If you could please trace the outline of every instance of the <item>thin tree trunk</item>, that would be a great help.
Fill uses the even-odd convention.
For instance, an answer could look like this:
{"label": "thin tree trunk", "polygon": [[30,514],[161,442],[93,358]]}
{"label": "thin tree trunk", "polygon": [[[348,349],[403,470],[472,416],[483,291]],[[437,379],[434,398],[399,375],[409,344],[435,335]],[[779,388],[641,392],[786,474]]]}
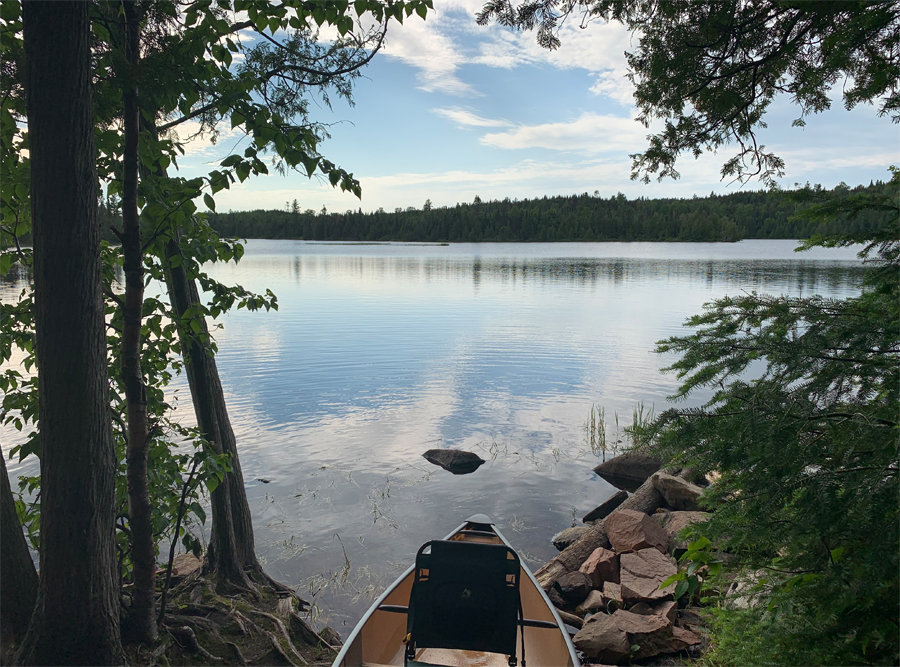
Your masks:
{"label": "thin tree trunk", "polygon": [[7,473],[4,455],[0,451],[0,632],[3,636],[3,644],[17,640],[25,634],[34,608],[38,589],[38,576],[28,548],[26,540],[15,509],[15,503]]}
{"label": "thin tree trunk", "polygon": [[[204,435],[231,458],[232,473],[228,476],[224,491],[228,500],[230,520],[230,528],[213,513],[210,561],[218,563],[223,559],[215,553],[219,543],[218,530],[224,531],[223,540],[228,541],[228,536],[233,535],[234,547],[240,568],[259,582],[288,592],[289,588],[272,579],[265,573],[256,555],[252,518],[246,493],[234,432],[231,426],[220,378],[212,349],[194,336],[182,334],[182,355],[185,362],[197,423]],[[199,293],[194,279],[185,273],[178,241],[170,241],[166,246],[166,275],[167,289],[175,316],[181,319],[188,308],[200,303]],[[201,338],[209,335],[205,319],[201,317],[199,321]],[[178,257],[173,268],[172,257]],[[156,128],[152,126],[151,131],[156,135]],[[164,171],[157,175],[165,175]]]}
{"label": "thin tree trunk", "polygon": [[39,383],[39,423],[41,442],[41,530],[39,587],[35,610],[18,658],[21,665],[113,665],[125,662],[120,638],[118,583],[115,554],[115,456],[109,418],[109,393],[97,208],[97,184],[91,92],[90,3],[27,0],[23,8],[34,255],[36,352]]}
{"label": "thin tree trunk", "polygon": [[[195,281],[187,276],[177,240],[169,240],[166,245],[166,281],[174,316],[178,318],[181,347],[199,429],[212,445],[215,452],[221,454],[224,450],[222,443],[226,436],[223,425],[231,432],[225,410],[224,397],[211,350],[188,331],[183,319],[188,309],[200,302]],[[243,480],[233,473],[225,475],[222,481],[211,494],[211,504],[213,527],[207,558],[209,569],[215,573],[218,586],[224,591],[237,588],[255,590],[245,571],[239,552],[230,498],[231,488]],[[196,320],[200,326],[199,336],[208,336],[208,329],[204,317],[198,316]],[[232,468],[239,471],[236,451],[232,455]],[[179,261],[172,261],[177,256]]]}
{"label": "thin tree trunk", "polygon": [[141,333],[144,286],[143,257],[138,207],[139,108],[136,75],[139,62],[139,13],[133,0],[122,2],[125,18],[125,42],[126,60],[130,66],[123,95],[123,126],[124,138],[122,206],[123,231],[121,237],[124,264],[125,286],[121,351],[121,371],[124,384],[127,409],[127,481],[129,501],[129,524],[131,532],[134,588],[133,603],[129,611],[127,629],[130,640],[149,644],[157,638],[156,616],[154,607],[156,557],[152,525],[152,512],[147,475],[149,440],[148,434],[147,395],[141,368]]}

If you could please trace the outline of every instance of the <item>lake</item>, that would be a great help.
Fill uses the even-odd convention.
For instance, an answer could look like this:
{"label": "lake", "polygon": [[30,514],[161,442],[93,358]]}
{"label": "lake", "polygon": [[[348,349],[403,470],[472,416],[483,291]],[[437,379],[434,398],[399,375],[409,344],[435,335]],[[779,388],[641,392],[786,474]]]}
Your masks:
{"label": "lake", "polygon": [[[844,297],[858,293],[863,271],[852,250],[840,249],[793,253],[793,241],[746,241],[734,244],[606,243],[513,244],[346,244],[250,240],[241,263],[214,267],[214,277],[258,292],[270,288],[278,295],[278,312],[229,314],[215,334],[220,352],[218,360],[254,517],[258,549],[269,573],[316,603],[317,618],[346,635],[374,597],[410,563],[419,544],[446,534],[473,513],[487,513],[534,568],[555,554],[549,538],[607,498],[614,490],[591,472],[599,460],[586,443],[584,425],[594,405],[605,408],[610,439],[615,440],[616,424],[630,424],[635,405],[662,410],[678,379],[658,371],[673,360],[652,353],[656,340],[685,332],[681,323],[715,297],[743,292]],[[473,474],[456,477],[420,458],[433,447],[463,448],[489,461]],[[184,381],[175,386],[180,412],[193,421]],[[0,298],[9,299],[22,286],[8,283],[0,286]],[[0,433],[5,451],[17,441],[15,430]],[[36,468],[29,461],[10,465],[11,474]]]}

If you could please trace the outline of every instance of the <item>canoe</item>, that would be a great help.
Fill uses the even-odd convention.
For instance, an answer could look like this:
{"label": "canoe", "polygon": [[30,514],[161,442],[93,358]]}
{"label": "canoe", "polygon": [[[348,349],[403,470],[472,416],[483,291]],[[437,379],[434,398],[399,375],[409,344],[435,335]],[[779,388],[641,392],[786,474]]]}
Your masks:
{"label": "canoe", "polygon": [[[376,667],[382,665],[451,665],[455,667],[507,667],[516,663],[523,666],[522,651],[529,667],[579,667],[580,663],[564,624],[533,575],[487,516],[479,514],[469,518],[440,542],[429,542],[420,549],[416,562],[399,577],[372,605],[347,639],[332,667]],[[458,542],[496,545],[510,554],[501,556],[504,563],[509,557],[513,569],[518,568],[518,577],[508,576],[509,581],[517,579],[520,604],[518,615],[511,622],[515,624],[515,655],[443,646],[436,648],[423,641],[427,648],[419,648],[408,628],[408,617],[421,619],[425,614],[421,611],[410,612],[410,599],[419,600],[425,585],[417,582],[428,579],[428,570],[422,567],[430,554],[465,551],[493,551],[489,548],[458,546]],[[450,612],[445,616],[440,608],[434,612],[436,626],[447,622]],[[478,634],[480,622],[462,618]],[[412,591],[414,583],[420,587],[417,594]],[[413,645],[408,650],[404,640]]]}

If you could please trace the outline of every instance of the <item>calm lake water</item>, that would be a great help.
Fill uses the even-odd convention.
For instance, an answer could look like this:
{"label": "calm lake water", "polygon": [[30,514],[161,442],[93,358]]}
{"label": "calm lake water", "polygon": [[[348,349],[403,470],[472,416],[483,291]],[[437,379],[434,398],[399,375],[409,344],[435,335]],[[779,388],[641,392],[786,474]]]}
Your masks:
{"label": "calm lake water", "polygon": [[[249,241],[241,263],[217,266],[211,273],[220,280],[278,294],[279,312],[230,314],[216,334],[220,351],[218,363],[238,441],[260,552],[270,574],[315,600],[318,617],[346,635],[375,596],[408,565],[420,543],[443,536],[473,513],[487,513],[534,568],[555,553],[549,538],[607,498],[614,490],[590,471],[599,461],[587,446],[583,427],[594,404],[604,407],[610,436],[615,436],[615,413],[624,426],[638,403],[661,410],[678,382],[657,370],[671,361],[652,352],[656,340],[685,332],[681,323],[714,297],[752,291],[775,294],[847,296],[859,293],[861,266],[852,250],[818,250],[797,255],[792,241],[747,241],[736,244],[607,243],[400,245],[333,244],[284,241]],[[432,447],[463,448],[489,461],[472,475],[454,476],[424,461],[420,454]],[[179,412],[193,421],[184,382],[180,384]],[[16,442],[16,431],[0,432],[4,450]],[[0,298],[10,299],[20,285],[0,286]],[[11,464],[11,474],[35,469],[35,463]]]}

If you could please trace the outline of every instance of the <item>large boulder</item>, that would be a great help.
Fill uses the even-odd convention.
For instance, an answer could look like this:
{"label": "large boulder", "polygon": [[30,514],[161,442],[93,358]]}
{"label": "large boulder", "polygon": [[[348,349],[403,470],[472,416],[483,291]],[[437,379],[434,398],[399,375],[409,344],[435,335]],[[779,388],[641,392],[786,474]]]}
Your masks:
{"label": "large boulder", "polygon": [[634,510],[619,510],[610,515],[605,521],[604,526],[609,540],[614,550],[618,553],[641,550],[650,547],[656,548],[663,553],[668,551],[669,537],[658,522],[648,515]]}
{"label": "large boulder", "polygon": [[674,594],[675,583],[660,590],[660,584],[668,578],[677,573],[677,568],[671,560],[654,548],[648,548],[632,553],[620,554],[620,583],[622,599],[627,603],[633,603],[642,601],[649,602],[665,599]]}
{"label": "large boulder", "polygon": [[632,451],[626,452],[595,467],[594,472],[615,487],[631,492],[635,491],[652,475],[661,468],[661,463],[659,459],[644,452]]}
{"label": "large boulder", "polygon": [[587,526],[574,526],[557,533],[551,538],[551,542],[557,550],[562,551],[578,540],[583,535],[591,529]]}
{"label": "large boulder", "polygon": [[679,533],[690,525],[703,522],[708,520],[710,516],[708,513],[697,511],[675,511],[671,512],[658,512],[652,517],[659,522],[669,537],[669,551],[674,555],[679,556],[679,552],[686,550],[689,545],[687,540],[683,540],[678,537]]}
{"label": "large boulder", "polygon": [[573,638],[573,644],[588,657],[603,662],[615,664],[625,661],[630,656],[631,646],[627,633],[618,627],[617,619],[612,615],[599,613],[588,618],[581,629]]}
{"label": "large boulder", "polygon": [[590,658],[619,664],[629,659],[637,660],[654,656],[663,653],[675,653],[700,642],[700,638],[693,633],[674,626],[671,620],[660,614],[642,615],[620,610],[611,615],[596,614],[588,619],[580,632],[572,639],[575,646]]}
{"label": "large boulder", "polygon": [[700,511],[698,500],[703,491],[701,487],[682,478],[657,471],[652,477],[653,484],[663,497],[667,505],[675,510],[688,511]]}
{"label": "large boulder", "polygon": [[619,557],[615,552],[601,547],[596,549],[580,567],[580,572],[584,573],[590,579],[592,587],[596,589],[602,589],[603,583],[607,581],[619,583]]}
{"label": "large boulder", "polygon": [[585,523],[601,520],[609,515],[623,503],[628,497],[628,493],[623,490],[619,490],[608,499],[585,515],[582,520]]}
{"label": "large boulder", "polygon": [[583,573],[576,571],[562,576],[555,582],[554,586],[568,605],[574,606],[583,601],[591,590],[591,583],[589,578]]}
{"label": "large boulder", "polygon": [[446,449],[430,449],[422,455],[425,459],[431,463],[439,466],[456,475],[467,474],[472,473],[486,462],[474,453],[460,450]]}

